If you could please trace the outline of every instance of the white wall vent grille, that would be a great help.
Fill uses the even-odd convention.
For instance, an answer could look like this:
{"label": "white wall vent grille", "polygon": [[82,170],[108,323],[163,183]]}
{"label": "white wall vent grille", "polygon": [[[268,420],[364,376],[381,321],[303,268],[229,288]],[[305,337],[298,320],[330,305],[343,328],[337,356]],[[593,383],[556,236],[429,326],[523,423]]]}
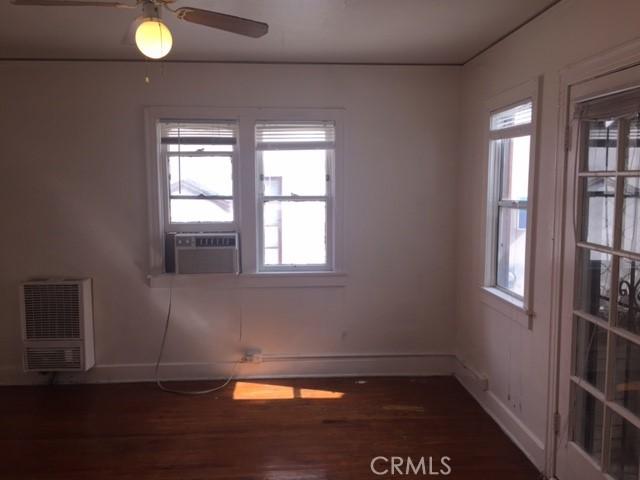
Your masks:
{"label": "white wall vent grille", "polygon": [[79,345],[75,346],[62,347],[60,346],[38,347],[27,346],[25,350],[25,365],[28,370],[35,371],[81,370],[81,349]]}
{"label": "white wall vent grille", "polygon": [[26,329],[26,340],[41,339],[80,339],[80,286],[76,284],[63,284],[43,283],[41,284],[28,284],[24,286],[24,301]]}
{"label": "white wall vent grille", "polygon": [[63,280],[47,280],[27,282],[21,285],[21,305],[24,348],[23,361],[24,371],[84,371],[89,369],[95,364],[94,353],[91,279],[65,279]]}

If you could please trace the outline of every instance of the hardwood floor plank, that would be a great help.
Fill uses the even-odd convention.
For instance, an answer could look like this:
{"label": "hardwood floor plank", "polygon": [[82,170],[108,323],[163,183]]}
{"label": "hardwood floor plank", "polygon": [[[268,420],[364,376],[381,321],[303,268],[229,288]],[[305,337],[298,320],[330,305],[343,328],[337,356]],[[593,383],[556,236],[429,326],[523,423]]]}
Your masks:
{"label": "hardwood floor plank", "polygon": [[[453,377],[427,377],[423,378],[386,378],[288,379],[233,382],[223,391],[201,397],[179,396],[159,391],[154,384],[75,385],[44,387],[0,387],[2,426],[0,430],[0,478],[14,480],[66,479],[124,479],[195,480],[199,479],[262,480],[308,480],[394,478],[399,475],[375,476],[369,468],[375,456],[412,458],[417,463],[421,457],[432,457],[436,463],[444,456],[451,458],[451,479],[536,480],[540,475],[526,458]],[[180,388],[203,388],[203,382],[182,382]],[[405,474],[405,478],[428,477]]]}

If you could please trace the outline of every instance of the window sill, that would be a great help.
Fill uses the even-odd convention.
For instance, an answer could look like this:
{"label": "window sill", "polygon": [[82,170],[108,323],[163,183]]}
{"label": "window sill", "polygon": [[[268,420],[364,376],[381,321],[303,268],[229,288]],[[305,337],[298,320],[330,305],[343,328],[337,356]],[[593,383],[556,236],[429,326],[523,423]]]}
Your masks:
{"label": "window sill", "polygon": [[343,287],[347,285],[348,275],[343,272],[270,272],[268,273],[219,274],[195,274],[191,275],[175,274],[166,274],[150,275],[147,277],[150,288],[186,288],[205,287],[229,289],[242,288],[293,288],[316,287]]}
{"label": "window sill", "polygon": [[523,301],[512,296],[496,288],[486,286],[481,288],[481,299],[482,303],[499,312],[530,330],[532,329],[532,321],[534,314],[525,305]]}

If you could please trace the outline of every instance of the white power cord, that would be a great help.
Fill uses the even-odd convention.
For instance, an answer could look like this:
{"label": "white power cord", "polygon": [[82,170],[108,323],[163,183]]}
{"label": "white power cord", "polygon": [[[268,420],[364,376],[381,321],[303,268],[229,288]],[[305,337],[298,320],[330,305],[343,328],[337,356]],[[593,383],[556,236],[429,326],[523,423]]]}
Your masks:
{"label": "white power cord", "polygon": [[[234,378],[239,361],[234,362],[233,370],[230,376],[220,385],[210,389],[193,391],[172,389],[163,385],[159,376],[159,369],[166,342],[167,335],[169,328],[172,310],[172,293],[173,275],[170,280],[169,291],[169,300],[167,314],[159,354],[155,366],[155,377],[157,386],[163,391],[176,394],[187,395],[205,395],[225,388]],[[242,319],[240,316],[240,322],[239,343],[242,339]]]}

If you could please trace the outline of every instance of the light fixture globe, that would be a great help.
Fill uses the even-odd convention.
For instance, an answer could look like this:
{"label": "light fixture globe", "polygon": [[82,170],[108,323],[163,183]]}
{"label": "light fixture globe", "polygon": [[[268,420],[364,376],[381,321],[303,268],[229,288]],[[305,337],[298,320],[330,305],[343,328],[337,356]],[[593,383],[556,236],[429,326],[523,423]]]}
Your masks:
{"label": "light fixture globe", "polygon": [[172,47],[172,36],[170,31],[164,23],[158,18],[146,18],[137,28],[135,34],[135,41],[138,48],[142,54],[149,58],[158,59],[165,57],[170,51]]}

